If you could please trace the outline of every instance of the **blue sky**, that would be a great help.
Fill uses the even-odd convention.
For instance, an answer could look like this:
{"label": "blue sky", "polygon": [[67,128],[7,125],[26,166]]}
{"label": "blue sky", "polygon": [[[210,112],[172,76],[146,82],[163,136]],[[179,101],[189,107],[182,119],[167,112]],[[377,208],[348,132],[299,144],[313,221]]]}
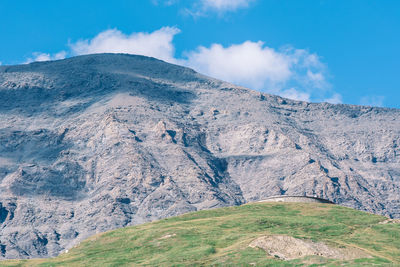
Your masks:
{"label": "blue sky", "polygon": [[203,73],[261,91],[277,94],[296,99],[337,103],[360,104],[400,108],[400,1],[394,0],[285,0],[113,0],[58,1],[0,0],[0,7],[0,61],[3,65],[62,58],[81,54],[103,52],[121,52],[142,54],[157,57],[170,62],[191,67]]}

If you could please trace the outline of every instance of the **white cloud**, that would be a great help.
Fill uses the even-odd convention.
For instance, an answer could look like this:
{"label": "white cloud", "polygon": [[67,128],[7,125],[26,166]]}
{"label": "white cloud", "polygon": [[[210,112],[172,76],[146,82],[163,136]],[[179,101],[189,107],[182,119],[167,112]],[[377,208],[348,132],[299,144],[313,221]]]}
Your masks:
{"label": "white cloud", "polygon": [[[184,14],[188,14],[194,17],[201,17],[209,15],[212,13],[216,13],[220,15],[223,15],[228,12],[233,12],[239,9],[243,9],[249,7],[251,3],[258,0],[196,0],[194,1],[187,1],[193,3],[189,6],[181,10]],[[176,4],[179,0],[175,0]]]}
{"label": "white cloud", "polygon": [[360,104],[363,105],[372,106],[383,107],[384,105],[384,101],[385,97],[384,96],[370,95],[369,96],[365,96],[360,99]]}
{"label": "white cloud", "polygon": [[322,88],[323,88],[327,85],[324,84],[326,83],[325,78],[322,72],[314,72],[308,69],[307,72],[307,77],[311,83],[313,83],[315,87]]}
{"label": "white cloud", "polygon": [[202,7],[205,9],[213,9],[219,11],[231,11],[235,10],[239,8],[245,8],[249,6],[250,5],[248,4],[254,0],[201,0]]}
{"label": "white cloud", "polygon": [[100,33],[92,39],[88,40],[83,40],[70,44],[71,51],[73,55],[77,55],[99,53],[123,53],[136,54],[154,57],[170,62],[175,62],[174,54],[175,50],[174,46],[172,43],[173,37],[181,31],[177,28],[173,27],[164,27],[151,33],[140,32],[127,35],[116,29],[107,30]]}
{"label": "white cloud", "polygon": [[331,97],[324,99],[323,102],[327,102],[333,104],[339,104],[343,102],[342,100],[342,96],[340,94],[336,93],[334,93]]}
{"label": "white cloud", "polygon": [[185,53],[187,58],[185,64],[193,68],[202,73],[228,81],[256,89],[262,89],[266,83],[275,84],[286,81],[291,75],[290,65],[291,65],[290,59],[285,55],[277,52],[269,47],[264,47],[262,42],[253,42],[247,41],[241,44],[232,45],[226,48],[219,44],[214,44],[209,48],[201,46],[196,50]]}
{"label": "white cloud", "polygon": [[283,97],[295,100],[304,101],[310,101],[310,94],[308,93],[299,91],[293,88],[292,88],[285,90],[281,91],[279,95]]}
{"label": "white cloud", "polygon": [[58,60],[66,58],[67,54],[67,52],[65,51],[61,51],[55,54],[44,53],[38,52],[34,52],[32,58],[28,58],[25,62],[25,64],[33,62],[43,61]]}
{"label": "white cloud", "polygon": [[[318,56],[303,49],[295,49],[291,47],[285,47],[279,50],[274,49],[264,45],[262,41],[256,42],[247,41],[242,43],[224,47],[220,44],[214,44],[209,47],[200,46],[196,50],[185,53],[186,58],[182,63],[204,74],[250,88],[283,96],[292,99],[306,101],[315,100],[319,101],[323,100],[332,103],[341,103],[341,96],[330,91],[331,86],[326,79],[326,66],[320,61]],[[326,95],[332,95],[327,98]]]}

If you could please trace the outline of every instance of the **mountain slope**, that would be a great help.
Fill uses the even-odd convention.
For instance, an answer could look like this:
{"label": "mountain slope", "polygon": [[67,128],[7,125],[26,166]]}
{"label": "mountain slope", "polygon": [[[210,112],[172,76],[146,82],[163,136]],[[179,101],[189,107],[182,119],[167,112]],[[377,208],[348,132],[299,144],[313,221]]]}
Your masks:
{"label": "mountain slope", "polygon": [[346,206],[394,217],[400,217],[400,150],[400,110],[344,105],[318,104],[294,101],[245,89],[201,75],[189,69],[142,56],[111,54],[100,54],[77,57],[59,61],[35,63],[18,66],[0,66],[0,256],[7,258],[53,256],[95,233],[198,210],[216,207],[237,205],[275,195],[316,195]]}
{"label": "mountain slope", "polygon": [[[311,203],[255,203],[247,205],[196,212],[137,226],[124,228],[93,236],[67,252],[55,258],[23,261],[6,261],[1,264],[8,266],[200,266],[204,265],[239,266],[298,266],[302,263],[308,265],[313,263],[325,266],[393,266],[400,263],[400,224],[391,222],[387,223],[387,218],[335,205]],[[269,242],[266,244],[261,241],[267,238]],[[297,247],[289,246],[295,242]],[[267,244],[269,249],[264,250]]]}

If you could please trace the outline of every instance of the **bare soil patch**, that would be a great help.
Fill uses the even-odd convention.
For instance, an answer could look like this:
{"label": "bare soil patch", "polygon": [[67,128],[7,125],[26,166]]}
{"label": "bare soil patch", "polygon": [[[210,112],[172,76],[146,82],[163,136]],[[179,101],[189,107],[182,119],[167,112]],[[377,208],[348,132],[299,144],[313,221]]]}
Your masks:
{"label": "bare soil patch", "polygon": [[172,234],[167,234],[159,238],[160,239],[166,239],[176,236],[176,234],[174,233]]}
{"label": "bare soil patch", "polygon": [[304,240],[285,235],[272,235],[268,236],[262,236],[252,241],[249,245],[250,247],[263,249],[269,256],[286,260],[290,260],[297,259],[309,256],[319,256],[332,259],[351,260],[361,258],[368,258],[372,256],[360,249],[351,247],[341,248],[331,246],[321,242],[315,242],[311,240]]}
{"label": "bare soil patch", "polygon": [[400,224],[400,219],[388,219],[386,220],[378,223],[381,224]]}

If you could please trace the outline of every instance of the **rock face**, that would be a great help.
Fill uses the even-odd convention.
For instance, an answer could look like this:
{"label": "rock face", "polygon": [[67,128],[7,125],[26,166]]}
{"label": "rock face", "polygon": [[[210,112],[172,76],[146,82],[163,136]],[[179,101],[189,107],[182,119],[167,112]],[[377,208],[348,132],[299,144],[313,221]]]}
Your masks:
{"label": "rock face", "polygon": [[317,104],[289,100],[239,87],[198,74],[192,70],[147,57],[115,54],[99,54],[72,58],[59,61],[0,67],[0,258],[21,258],[53,256],[95,233],[192,211],[255,201],[274,195],[307,195],[328,199],[336,203],[396,218],[400,218],[400,110],[346,105]]}

